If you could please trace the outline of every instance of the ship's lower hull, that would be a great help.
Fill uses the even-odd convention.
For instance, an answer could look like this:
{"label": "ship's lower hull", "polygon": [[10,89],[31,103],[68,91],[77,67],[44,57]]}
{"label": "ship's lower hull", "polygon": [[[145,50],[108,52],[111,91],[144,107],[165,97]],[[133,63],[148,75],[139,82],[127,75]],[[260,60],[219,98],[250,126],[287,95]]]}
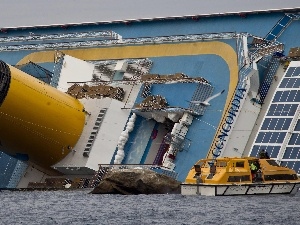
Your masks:
{"label": "ship's lower hull", "polygon": [[187,184],[185,183],[181,184],[181,195],[194,195],[215,196],[222,196],[245,195],[258,195],[265,194],[263,195],[270,194],[289,194],[293,195],[296,194],[300,187],[300,182],[289,183],[289,182],[284,183],[282,182],[272,183],[263,183],[243,184],[239,185],[235,184],[225,185],[218,185],[196,184]]}

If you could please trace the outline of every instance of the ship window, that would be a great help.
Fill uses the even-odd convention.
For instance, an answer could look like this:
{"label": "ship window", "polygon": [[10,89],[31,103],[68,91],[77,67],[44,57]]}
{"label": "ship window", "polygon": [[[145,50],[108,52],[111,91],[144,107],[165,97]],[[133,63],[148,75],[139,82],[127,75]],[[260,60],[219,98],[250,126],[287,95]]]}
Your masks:
{"label": "ship window", "polygon": [[296,161],[293,168],[299,175],[300,172],[300,161]]}
{"label": "ship window", "polygon": [[272,102],[299,102],[300,100],[300,92],[297,90],[291,90],[287,91],[278,91],[276,92]]}
{"label": "ship window", "polygon": [[284,153],[283,159],[289,159],[292,157],[290,157],[293,150],[293,148],[291,147],[286,147],[286,149]]}
{"label": "ship window", "polygon": [[300,137],[299,139],[300,135],[297,133],[293,133],[289,141],[289,145],[299,145],[300,143]]}
{"label": "ship window", "polygon": [[236,162],[236,167],[243,167],[244,169],[244,161],[240,161],[242,162]]}
{"label": "ship window", "polygon": [[300,150],[299,147],[293,147],[293,150],[290,156],[290,159],[298,159],[299,157]]}
{"label": "ship window", "polygon": [[289,91],[277,91],[275,94],[275,95],[272,102],[287,102],[287,99],[289,95]]}
{"label": "ship window", "polygon": [[298,120],[296,126],[294,130],[296,131],[300,131],[300,120]]}
{"label": "ship window", "polygon": [[288,130],[289,127],[292,121],[292,119],[290,118],[286,118],[285,117],[284,122],[280,130]]}
{"label": "ship window", "polygon": [[223,161],[218,161],[217,163],[217,167],[226,167],[227,166],[227,162]]}
{"label": "ship window", "polygon": [[276,158],[279,152],[281,146],[266,146],[268,147],[264,148],[269,154],[270,157],[272,158]]}
{"label": "ship window", "polygon": [[254,142],[259,143],[282,143],[283,140],[286,134],[285,132],[260,132],[257,137],[256,141]]}
{"label": "ship window", "polygon": [[261,130],[287,130],[290,124],[292,119],[290,118],[266,118],[263,123]]}
{"label": "ship window", "polygon": [[274,166],[278,166],[279,168],[279,165],[274,161],[276,160],[266,160],[270,165]]}
{"label": "ship window", "polygon": [[285,77],[292,77],[294,72],[296,71],[294,70],[298,67],[290,67],[287,71],[285,75]]}
{"label": "ship window", "polygon": [[265,181],[278,180],[297,180],[298,178],[296,174],[276,174],[272,175],[265,175],[264,177]]}
{"label": "ship window", "polygon": [[300,79],[298,78],[284,78],[281,83],[280,86],[280,88],[298,88],[300,85]]}
{"label": "ship window", "polygon": [[292,78],[284,78],[280,84],[279,88],[286,88],[288,85],[291,79]]}
{"label": "ship window", "polygon": [[250,175],[245,175],[243,176],[229,176],[228,179],[227,183],[228,182],[239,182],[246,181],[250,181]]}
{"label": "ship window", "polygon": [[299,104],[285,104],[281,113],[281,116],[293,116],[295,113],[297,109],[298,105]]}
{"label": "ship window", "polygon": [[[300,91],[298,90],[293,90],[291,93],[295,95],[292,100],[292,102],[300,102]],[[289,99],[290,101],[290,98]]]}
{"label": "ship window", "polygon": [[294,72],[293,76],[300,76],[300,67],[296,67],[295,71]]}
{"label": "ship window", "polygon": [[271,105],[268,112],[267,116],[279,116],[283,108],[283,105],[281,104],[271,104]]}

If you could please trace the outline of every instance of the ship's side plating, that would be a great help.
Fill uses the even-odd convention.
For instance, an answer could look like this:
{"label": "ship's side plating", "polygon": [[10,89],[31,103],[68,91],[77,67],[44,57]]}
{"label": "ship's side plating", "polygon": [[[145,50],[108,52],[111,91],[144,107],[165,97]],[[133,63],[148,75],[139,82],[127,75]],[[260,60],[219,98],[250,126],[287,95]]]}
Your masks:
{"label": "ship's side plating", "polygon": [[12,156],[27,158],[31,161],[43,167],[49,167],[63,158],[69,153],[77,142],[83,130],[85,118],[84,106],[76,99],[19,70],[12,66],[0,61],[0,127],[0,146],[1,150]]}

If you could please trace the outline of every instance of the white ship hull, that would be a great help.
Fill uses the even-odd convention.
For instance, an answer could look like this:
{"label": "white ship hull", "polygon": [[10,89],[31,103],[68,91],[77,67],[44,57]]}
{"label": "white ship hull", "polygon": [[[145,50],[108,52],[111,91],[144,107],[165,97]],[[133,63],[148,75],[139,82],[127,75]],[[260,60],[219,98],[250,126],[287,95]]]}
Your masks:
{"label": "white ship hull", "polygon": [[249,195],[272,194],[288,194],[295,195],[300,187],[300,182],[290,183],[282,183],[271,183],[265,184],[261,183],[247,184],[238,185],[234,184],[230,185],[221,185],[189,184],[185,183],[181,184],[181,195],[192,195],[215,196],[222,196],[245,195]]}

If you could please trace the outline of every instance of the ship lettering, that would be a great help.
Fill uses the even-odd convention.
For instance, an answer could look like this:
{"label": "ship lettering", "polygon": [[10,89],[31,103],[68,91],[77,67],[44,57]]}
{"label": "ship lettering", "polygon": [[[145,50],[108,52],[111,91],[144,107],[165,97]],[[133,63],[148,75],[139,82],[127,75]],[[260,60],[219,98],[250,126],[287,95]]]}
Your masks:
{"label": "ship lettering", "polygon": [[221,128],[220,133],[217,137],[218,139],[215,144],[215,148],[213,152],[213,156],[217,158],[220,154],[222,148],[223,149],[225,141],[226,142],[227,141],[226,138],[231,130],[232,126],[231,125],[233,124],[236,117],[236,113],[239,111],[240,105],[240,100],[243,99],[245,94],[246,90],[245,88],[239,88],[236,94],[235,95],[230,108],[224,124],[222,124]]}

